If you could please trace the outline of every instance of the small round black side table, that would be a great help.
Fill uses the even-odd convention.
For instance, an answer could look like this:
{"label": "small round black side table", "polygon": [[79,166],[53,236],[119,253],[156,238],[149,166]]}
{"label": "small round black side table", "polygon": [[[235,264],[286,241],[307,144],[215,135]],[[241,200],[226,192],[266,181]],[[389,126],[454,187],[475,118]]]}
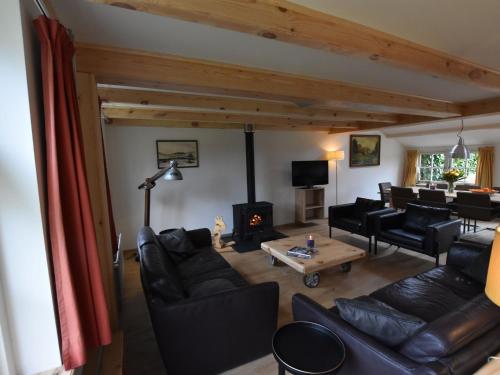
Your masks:
{"label": "small round black side table", "polygon": [[272,340],[272,347],[274,356],[278,362],[279,366],[279,375],[285,375],[285,370],[295,375],[327,375],[334,374],[339,370],[343,363],[345,358],[345,346],[339,337],[334,333],[325,327],[316,323],[303,321],[291,323],[280,328],[275,333]]}

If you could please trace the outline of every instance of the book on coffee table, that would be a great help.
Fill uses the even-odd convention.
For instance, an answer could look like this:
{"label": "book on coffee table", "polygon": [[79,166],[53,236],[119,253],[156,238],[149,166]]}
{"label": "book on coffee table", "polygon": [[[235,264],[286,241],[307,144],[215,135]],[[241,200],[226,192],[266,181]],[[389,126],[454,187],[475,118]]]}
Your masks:
{"label": "book on coffee table", "polygon": [[296,257],[306,259],[311,259],[314,255],[316,251],[313,249],[302,247],[301,247],[296,246],[287,251],[288,256]]}

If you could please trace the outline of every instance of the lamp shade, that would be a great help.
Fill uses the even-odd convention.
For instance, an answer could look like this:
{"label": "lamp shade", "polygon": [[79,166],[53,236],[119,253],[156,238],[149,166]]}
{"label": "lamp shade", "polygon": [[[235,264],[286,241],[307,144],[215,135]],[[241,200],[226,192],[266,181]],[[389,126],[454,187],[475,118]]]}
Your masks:
{"label": "lamp shade", "polygon": [[182,174],[179,170],[178,168],[178,164],[176,160],[172,160],[169,167],[165,173],[163,178],[168,181],[183,180],[183,178]]}
{"label": "lamp shade", "polygon": [[464,143],[462,136],[458,136],[459,139],[457,145],[453,146],[450,152],[450,157],[454,159],[468,159],[469,157],[469,151],[465,144]]}
{"label": "lamp shade", "polygon": [[500,307],[500,226],[496,228],[495,238],[492,249],[488,271],[485,292],[488,298],[494,303]]}
{"label": "lamp shade", "polygon": [[336,151],[329,151],[327,155],[328,160],[344,160],[345,155],[343,150],[338,150]]}

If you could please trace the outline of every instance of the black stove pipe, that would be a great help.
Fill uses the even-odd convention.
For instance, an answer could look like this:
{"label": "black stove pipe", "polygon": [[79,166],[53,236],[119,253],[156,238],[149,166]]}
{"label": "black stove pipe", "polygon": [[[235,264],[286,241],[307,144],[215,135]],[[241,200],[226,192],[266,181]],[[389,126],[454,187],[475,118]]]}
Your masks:
{"label": "black stove pipe", "polygon": [[254,130],[253,125],[246,124],[245,127],[245,137],[246,159],[247,185],[247,203],[252,204],[256,202],[255,185],[255,170],[254,147]]}

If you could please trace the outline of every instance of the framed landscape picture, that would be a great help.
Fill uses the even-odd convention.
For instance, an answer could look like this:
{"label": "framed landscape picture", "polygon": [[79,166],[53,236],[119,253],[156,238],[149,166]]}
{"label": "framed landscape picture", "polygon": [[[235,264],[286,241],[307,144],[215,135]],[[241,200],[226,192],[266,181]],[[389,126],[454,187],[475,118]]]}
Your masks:
{"label": "framed landscape picture", "polygon": [[351,167],[376,166],[380,165],[380,159],[381,139],[380,135],[350,135],[350,156],[349,161]]}
{"label": "framed landscape picture", "polygon": [[176,160],[180,168],[199,167],[198,140],[156,140],[157,156],[157,160],[158,168],[161,169],[165,168],[171,160]]}

